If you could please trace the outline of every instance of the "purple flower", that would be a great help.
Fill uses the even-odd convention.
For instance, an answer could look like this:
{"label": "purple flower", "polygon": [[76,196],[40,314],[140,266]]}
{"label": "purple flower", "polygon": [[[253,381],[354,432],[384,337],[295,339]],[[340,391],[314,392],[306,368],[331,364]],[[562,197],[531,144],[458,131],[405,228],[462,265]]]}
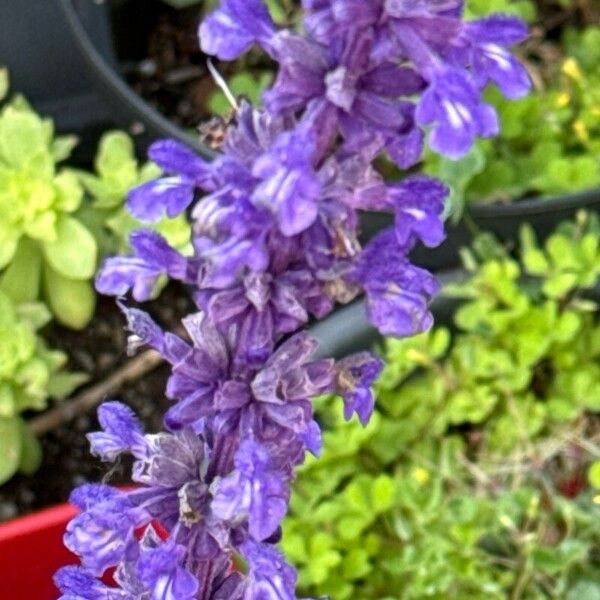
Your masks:
{"label": "purple flower", "polygon": [[292,236],[305,230],[315,221],[318,211],[318,201],[322,187],[312,167],[312,159],[314,152],[314,145],[310,138],[297,132],[290,132],[280,136],[270,152],[260,157],[253,167],[253,175],[262,180],[253,193],[253,202],[275,213],[280,230],[285,236]]}
{"label": "purple flower", "polygon": [[403,337],[414,335],[430,328],[434,321],[428,307],[429,302],[439,289],[439,284],[431,274],[410,264],[406,258],[403,249],[398,243],[393,230],[388,230],[379,234],[369,242],[363,253],[353,276],[362,286],[367,295],[367,313],[370,320],[379,330],[384,335]]}
{"label": "purple flower", "polygon": [[268,11],[262,0],[223,0],[220,7],[206,18],[200,27],[199,33],[202,49],[206,54],[215,55],[224,60],[232,60],[249,50],[253,44],[258,43],[267,47],[275,31],[275,27]]}
{"label": "purple flower", "polygon": [[188,571],[183,567],[182,563],[186,553],[185,548],[174,543],[168,542],[161,546],[143,553],[137,565],[138,575],[148,590],[152,590],[151,600],[196,600],[200,585],[198,580]]}
{"label": "purple flower", "polygon": [[398,184],[392,184],[388,189],[388,198],[394,209],[395,215],[395,231],[398,244],[402,247],[411,247],[417,237],[428,247],[434,247],[440,244],[445,238],[444,223],[442,218],[445,200],[448,194],[448,188],[435,179],[419,176],[409,178]]}
{"label": "purple flower", "polygon": [[134,600],[134,597],[128,594],[123,590],[108,587],[83,568],[78,566],[68,566],[62,568],[55,574],[54,579],[55,584],[61,593],[59,600]]}
{"label": "purple flower", "polygon": [[145,230],[141,230],[131,234],[130,243],[135,255],[131,257],[120,257],[110,258],[106,260],[96,280],[96,289],[102,294],[118,296],[124,296],[130,289],[134,298],[139,301],[144,301],[150,299],[155,291],[156,285],[160,277],[166,275],[176,280],[190,283],[197,277],[194,262],[188,260],[168,244],[164,238],[155,232]]}
{"label": "purple flower", "polygon": [[271,537],[277,530],[286,513],[289,499],[289,486],[280,473],[272,469],[270,453],[253,439],[246,439],[241,444],[235,456],[235,470],[214,484],[212,510],[217,517],[231,523],[248,523],[250,535],[257,541],[262,541]]}
{"label": "purple flower", "polygon": [[493,108],[482,101],[480,93],[473,82],[461,71],[449,68],[439,73],[423,95],[416,113],[417,120],[423,124],[430,124],[434,126],[430,139],[431,148],[451,158],[459,159],[469,151],[477,136],[490,137],[496,135],[499,130],[497,114]]}
{"label": "purple flower", "polygon": [[163,140],[153,144],[150,148],[149,153],[150,158],[167,172],[173,175],[148,182],[134,189],[130,194],[127,201],[128,208],[133,215],[143,221],[156,222],[163,218],[165,214],[171,219],[182,213],[193,201],[195,188],[208,186],[212,176],[212,167],[188,148],[180,143],[173,140]]}
{"label": "purple flower", "polygon": [[248,541],[241,548],[244,557],[250,566],[245,589],[244,600],[296,600],[295,588],[297,576],[294,569],[285,562],[281,554],[273,546]]}
{"label": "purple flower", "polygon": [[337,392],[344,398],[344,415],[346,420],[350,420],[353,413],[357,414],[362,424],[367,425],[373,412],[375,399],[371,387],[379,376],[383,368],[383,362],[377,357],[368,352],[363,352],[349,356],[336,364],[337,380]]}
{"label": "purple flower", "polygon": [[105,402],[98,410],[98,419],[104,431],[95,433],[91,433],[87,435],[91,448],[91,452],[103,460],[113,462],[120,453],[128,452],[136,456],[144,456],[146,445],[141,426],[138,419],[130,408],[118,402]]}
{"label": "purple flower", "polygon": [[[375,405],[372,387],[383,366],[379,359],[365,351],[338,361],[312,359],[317,342],[300,329],[313,316],[319,319],[364,291],[369,318],[384,335],[409,336],[432,326],[429,303],[439,286],[431,274],[409,263],[409,254],[418,242],[432,247],[443,241],[444,184],[418,175],[387,184],[374,162],[384,152],[404,170],[419,162],[426,133],[433,149],[455,158],[465,154],[477,138],[498,132],[496,112],[482,100],[483,88],[493,81],[509,97],[520,97],[529,87],[528,75],[506,49],[526,36],[524,25],[509,16],[463,22],[463,0],[302,0],[307,16],[297,31],[277,30],[262,0],[224,0],[200,27],[203,50],[227,61],[257,44],[281,65],[275,85],[264,95],[269,111],[255,109],[243,100],[226,131],[221,154],[210,164],[177,142],[161,141],[152,146],[150,155],[166,175],[131,192],[128,209],[142,220],[154,221],[187,212],[192,220],[193,257],[183,257],[154,232],[138,232],[132,236],[133,257],[108,259],[97,280],[98,290],[121,297],[131,290],[136,301],[150,299],[159,279],[166,276],[189,285],[200,312],[183,318],[183,336],[163,331],[143,310],[123,308],[130,327],[129,351],[149,344],[172,366],[166,394],[175,402],[165,417],[166,432],[146,435],[132,412],[121,403],[108,403],[98,412],[103,431],[89,435],[93,453],[108,461],[125,452],[134,455],[132,477],[139,487],[127,492],[96,484],[81,486],[71,497],[82,512],[68,525],[65,544],[81,556],[83,568],[62,570],[56,578],[65,600],[296,600],[296,574],[276,549],[296,467],[303,462],[307,451],[319,454],[322,434],[313,413],[312,399],[335,392],[343,397],[345,418],[355,415],[366,425]],[[360,243],[360,210],[393,213],[396,225],[373,238],[363,250]],[[95,579],[112,567],[118,588],[108,588]],[[233,572],[232,565],[239,554],[248,564],[247,572]]]}
{"label": "purple flower", "polygon": [[524,41],[528,36],[527,26],[519,19],[504,15],[495,15],[479,20],[465,23],[462,38],[463,44],[449,51],[449,57],[456,63],[470,67],[475,78],[477,84],[481,89],[491,81],[496,83],[502,92],[507,98],[514,99],[522,97],[530,91],[531,85],[531,80],[526,70],[505,47]]}
{"label": "purple flower", "polygon": [[[421,90],[425,82],[413,71],[388,62],[371,68],[369,57],[373,40],[370,32],[366,31],[357,36],[353,35],[341,42],[343,49],[337,56],[331,56],[328,48],[308,38],[283,32],[276,37],[274,43],[281,68],[275,86],[265,94],[265,101],[271,112],[288,114],[300,112],[311,105],[322,105],[321,111],[328,123],[321,127],[334,133],[337,126],[349,143],[367,144],[378,138],[381,149],[385,147],[402,166],[412,166],[420,154],[420,135],[414,136],[414,108],[411,103],[400,98],[409,96]],[[418,147],[408,149],[416,141]]]}
{"label": "purple flower", "polygon": [[68,524],[64,539],[65,545],[73,552],[80,556],[84,567],[96,576],[100,576],[109,568],[119,563],[135,540],[134,535],[135,529],[147,522],[143,511],[137,510],[125,494],[122,493],[96,504],[76,517]]}

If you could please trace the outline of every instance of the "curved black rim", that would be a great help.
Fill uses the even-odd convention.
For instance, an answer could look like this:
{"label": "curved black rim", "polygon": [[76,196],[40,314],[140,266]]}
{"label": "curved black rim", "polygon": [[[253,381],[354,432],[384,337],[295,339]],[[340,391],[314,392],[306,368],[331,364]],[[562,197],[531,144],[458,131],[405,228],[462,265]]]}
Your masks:
{"label": "curved black rim", "polygon": [[591,205],[600,204],[600,188],[593,189],[564,196],[556,196],[541,198],[519,200],[509,204],[472,204],[468,209],[468,213],[475,219],[490,219],[500,217],[525,217],[537,214],[541,215],[561,211],[571,211]]}
{"label": "curved black rim", "polygon": [[109,88],[117,99],[132,113],[138,115],[139,120],[163,137],[175,138],[192,147],[208,160],[214,158],[215,153],[168,119],[155,109],[136,93],[131,88],[120,76],[96,47],[85,27],[72,0],[59,0],[59,4],[80,50],[90,68],[98,78],[102,84]]}

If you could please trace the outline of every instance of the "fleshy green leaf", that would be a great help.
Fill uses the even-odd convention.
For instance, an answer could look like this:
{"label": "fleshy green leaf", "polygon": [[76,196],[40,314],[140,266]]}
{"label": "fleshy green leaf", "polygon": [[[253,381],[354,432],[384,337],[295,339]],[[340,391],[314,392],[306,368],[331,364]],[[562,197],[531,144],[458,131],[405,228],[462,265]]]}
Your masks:
{"label": "fleshy green leaf", "polygon": [[74,329],[83,329],[90,321],[94,312],[96,299],[92,284],[88,281],[80,281],[65,277],[50,267],[46,265],[44,269],[44,294],[54,315],[63,324]]}
{"label": "fleshy green leaf", "polygon": [[7,96],[10,86],[10,79],[8,70],[6,67],[0,68],[0,102]]}
{"label": "fleshy green leaf", "polygon": [[57,242],[44,244],[43,248],[45,258],[54,270],[67,278],[74,280],[86,280],[91,278],[95,273],[97,258],[97,244],[91,233],[77,219],[64,215],[59,218],[57,225]]}
{"label": "fleshy green leaf", "polygon": [[0,484],[5,482],[15,474],[19,467],[22,445],[21,426],[21,422],[19,418],[16,417],[12,418],[0,418]]}
{"label": "fleshy green leaf", "polygon": [[0,278],[0,289],[10,296],[13,302],[18,304],[35,301],[39,297],[41,277],[42,259],[41,249],[36,241],[23,237],[20,241],[15,253],[9,266]]}
{"label": "fleshy green leaf", "polygon": [[21,453],[19,465],[18,467],[19,471],[27,475],[33,475],[39,468],[43,458],[41,445],[38,439],[32,433],[25,423],[21,420]]}

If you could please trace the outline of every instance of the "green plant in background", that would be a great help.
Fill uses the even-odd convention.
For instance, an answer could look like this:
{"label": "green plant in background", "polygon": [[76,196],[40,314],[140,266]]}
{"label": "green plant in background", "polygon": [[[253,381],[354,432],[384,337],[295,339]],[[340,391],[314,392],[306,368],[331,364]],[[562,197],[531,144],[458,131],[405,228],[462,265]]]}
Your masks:
{"label": "green plant in background", "polygon": [[5,293],[0,292],[0,483],[6,482],[17,470],[30,474],[36,470],[41,459],[41,452],[36,438],[31,434],[20,415],[26,410],[41,410],[45,408],[48,398],[62,398],[87,379],[81,374],[62,371],[67,358],[64,353],[48,349],[42,338],[35,332],[50,320],[51,316],[44,304],[34,303],[15,305]]}
{"label": "green plant in background", "polygon": [[[300,569],[303,592],[313,595],[318,589],[336,599],[505,598],[600,598],[600,524],[600,508],[585,484],[585,472],[600,447],[600,329],[591,292],[600,274],[600,229],[596,220],[583,215],[574,223],[563,225],[541,248],[528,228],[523,229],[520,262],[510,257],[494,240],[484,235],[466,258],[473,273],[468,280],[445,291],[462,299],[455,314],[453,332],[441,326],[415,339],[384,341],[387,366],[377,388],[378,413],[365,431],[356,423],[343,423],[325,398],[318,415],[325,427],[323,458],[307,462],[297,482],[284,537],[284,549]],[[593,467],[589,477],[600,486],[600,467]]]}
{"label": "green plant in background", "polygon": [[73,215],[83,201],[83,190],[73,172],[58,168],[57,164],[68,157],[75,143],[74,137],[55,137],[51,121],[40,118],[22,97],[16,97],[0,111],[0,213],[0,270],[4,269],[0,283],[0,288],[17,303],[29,302],[39,299],[42,284],[45,296],[58,319],[75,327],[82,327],[90,317],[94,303],[94,295],[90,281],[95,272],[98,253],[97,245],[92,233]]}
{"label": "green plant in background", "polygon": [[[59,167],[59,163],[67,159],[76,142],[72,136],[55,137],[51,121],[38,116],[22,97],[18,96],[4,106],[0,114],[0,207],[3,217],[0,221],[0,289],[18,304],[44,299],[59,322],[75,329],[83,329],[92,317],[95,306],[95,295],[91,281],[103,256],[125,252],[129,234],[144,225],[130,216],[124,205],[128,190],[160,174],[158,168],[151,164],[139,166],[135,158],[133,141],[124,132],[108,132],[101,140],[95,163],[96,174]],[[189,244],[189,225],[184,217],[165,219],[152,227],[164,235],[171,244],[184,251]],[[5,95],[8,82],[4,71],[2,87]]]}

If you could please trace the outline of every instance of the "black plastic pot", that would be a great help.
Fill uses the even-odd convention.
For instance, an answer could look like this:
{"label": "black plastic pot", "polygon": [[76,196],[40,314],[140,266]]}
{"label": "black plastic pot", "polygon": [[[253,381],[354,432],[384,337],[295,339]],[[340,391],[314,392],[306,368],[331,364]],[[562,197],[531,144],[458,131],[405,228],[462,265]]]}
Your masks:
{"label": "black plastic pot", "polygon": [[[24,94],[39,113],[53,118],[57,129],[61,133],[74,133],[82,139],[78,152],[78,158],[82,160],[81,153],[90,153],[98,134],[110,120],[110,115],[105,106],[85,77],[86,69],[73,42],[57,0],[0,0],[0,65],[7,66],[10,73],[12,90]],[[90,37],[98,47],[105,47],[108,39],[108,32],[103,21],[97,18],[98,6],[91,1],[80,16],[86,22]]]}
{"label": "black plastic pot", "polygon": [[[337,310],[325,319],[315,324],[310,328],[310,332],[319,342],[319,346],[315,354],[316,358],[332,358],[340,359],[354,352],[372,349],[374,344],[382,339],[376,328],[367,321],[364,300],[360,300],[350,305]],[[432,303],[431,308],[436,324],[452,327],[454,313],[463,301],[459,299],[438,295]],[[442,284],[457,283],[465,280],[469,275],[461,269],[455,269],[439,275],[439,279]]]}
{"label": "black plastic pot", "polygon": [[112,119],[135,135],[139,148],[143,151],[154,139],[167,137],[178,139],[193,147],[202,155],[209,158],[214,156],[214,152],[201,143],[198,138],[190,134],[166,118],[134,91],[121,76],[115,50],[112,42],[106,46],[99,45],[91,33],[86,14],[91,4],[96,6],[101,19],[106,23],[110,23],[109,5],[106,0],[99,4],[92,0],[58,0],[72,37],[87,68],[88,75],[97,92],[105,101],[110,109]]}

